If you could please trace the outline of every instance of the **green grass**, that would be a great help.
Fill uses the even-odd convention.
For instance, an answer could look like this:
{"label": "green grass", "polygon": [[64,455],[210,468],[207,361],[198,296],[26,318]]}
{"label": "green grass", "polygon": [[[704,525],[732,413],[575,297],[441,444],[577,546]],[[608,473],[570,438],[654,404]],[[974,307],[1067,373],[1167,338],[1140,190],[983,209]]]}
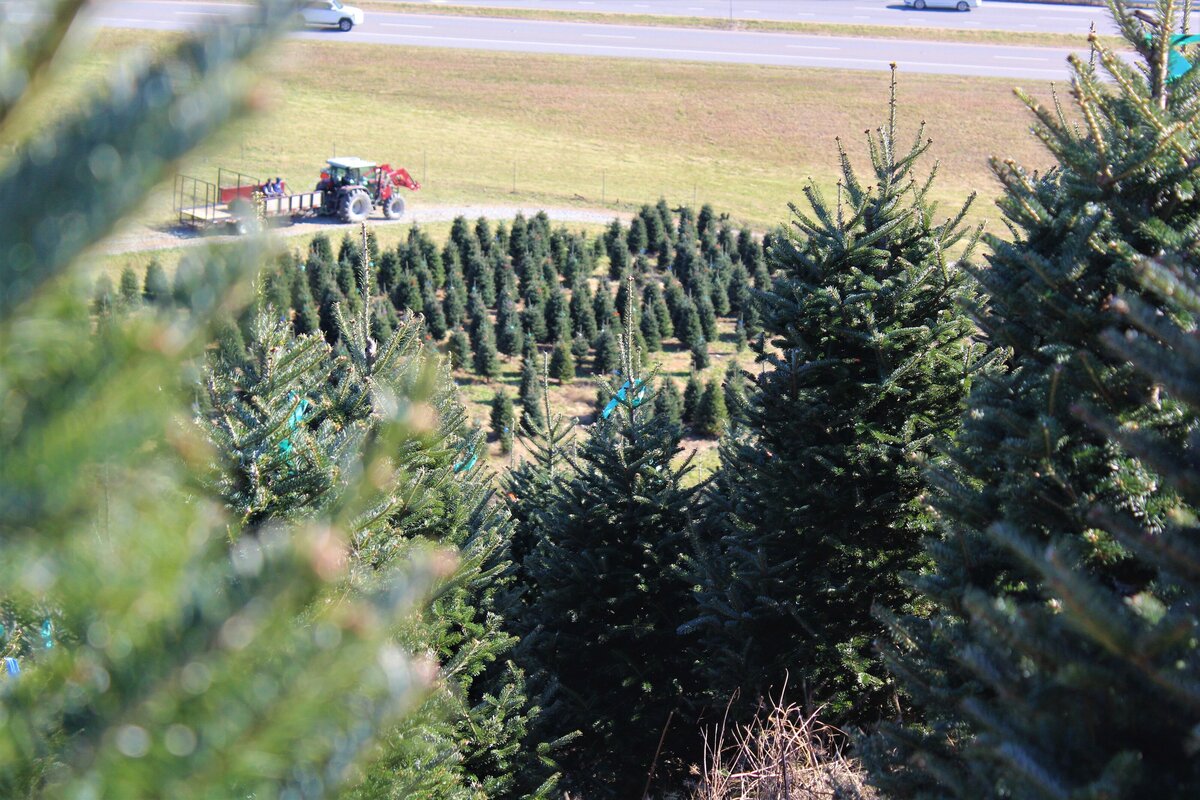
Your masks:
{"label": "green grass", "polygon": [[[182,167],[185,172],[213,178],[218,164],[261,176],[282,174],[293,188],[313,183],[324,160],[336,151],[407,166],[424,186],[411,203],[525,203],[629,210],[663,195],[672,203],[708,202],[760,230],[786,219],[788,202],[797,199],[807,178],[829,192],[837,180],[835,138],[841,135],[858,164],[862,162],[861,132],[885,120],[888,85],[887,73],[516,54],[296,41],[280,46],[259,96],[260,115],[229,132]],[[924,119],[941,167],[934,195],[948,214],[974,190],[983,196],[972,219],[996,216],[987,201],[998,190],[985,160],[994,153],[1040,169],[1051,161],[1027,131],[1031,118],[1012,93],[1010,80],[902,74],[900,119],[906,140]],[[122,48],[141,43],[162,46],[172,37],[144,32],[104,31],[76,72],[90,78]],[[170,191],[161,191],[147,207],[147,222],[169,222]],[[1048,98],[1048,85],[1035,80],[1024,87]]]}
{"label": "green grass", "polygon": [[[912,27],[787,21],[781,20],[733,20],[711,17],[697,17],[609,12],[586,12],[546,9],[493,8],[447,5],[434,6],[414,3],[360,2],[359,6],[365,9],[383,12],[569,22],[786,33],[840,37],[858,37],[963,43],[1059,47],[1081,47],[1086,45],[1087,31],[1076,34],[998,30],[970,30],[928,27]],[[1100,40],[1112,47],[1126,47],[1125,43],[1117,37],[1103,36]]]}

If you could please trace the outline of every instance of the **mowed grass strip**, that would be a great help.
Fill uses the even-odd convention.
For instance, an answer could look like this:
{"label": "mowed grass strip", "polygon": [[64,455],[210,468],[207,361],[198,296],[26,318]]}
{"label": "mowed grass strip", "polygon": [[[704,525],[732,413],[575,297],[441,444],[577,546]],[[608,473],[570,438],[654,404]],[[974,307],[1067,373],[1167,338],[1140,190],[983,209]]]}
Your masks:
{"label": "mowed grass strip", "polygon": [[[182,165],[182,171],[215,180],[218,165],[264,177],[281,174],[295,191],[310,187],[330,155],[354,155],[407,167],[424,185],[409,201],[432,204],[516,202],[629,210],[664,195],[671,204],[708,203],[761,230],[787,219],[787,203],[798,199],[807,179],[832,192],[838,179],[835,138],[840,136],[857,164],[864,163],[863,131],[887,120],[888,73],[740,65],[571,57],[352,44],[334,41],[291,41],[278,48],[266,71],[259,113]],[[1028,131],[1032,118],[1012,93],[1014,80],[904,73],[900,63],[900,116],[902,136],[908,143],[923,119],[941,169],[934,195],[948,214],[974,190],[982,196],[971,219],[996,218],[989,202],[999,189],[986,163],[990,154],[1012,159],[1037,170],[1052,161]],[[174,37],[141,31],[104,30],[75,72],[92,77],[123,48],[135,45],[163,46]],[[170,222],[170,190],[162,190],[145,211],[148,223]],[[1049,100],[1049,84],[1026,80],[1024,88]]]}
{"label": "mowed grass strip", "polygon": [[[841,37],[857,37],[946,42],[1056,47],[1081,47],[1086,45],[1088,33],[1086,26],[1077,34],[1029,31],[955,29],[934,27],[831,23],[776,20],[754,20],[628,13],[616,12],[482,7],[457,5],[430,5],[400,2],[374,2],[368,0],[355,5],[366,10],[395,13],[606,24],[784,33]],[[1101,36],[1101,40],[1109,47],[1126,48],[1128,44],[1116,36]]]}

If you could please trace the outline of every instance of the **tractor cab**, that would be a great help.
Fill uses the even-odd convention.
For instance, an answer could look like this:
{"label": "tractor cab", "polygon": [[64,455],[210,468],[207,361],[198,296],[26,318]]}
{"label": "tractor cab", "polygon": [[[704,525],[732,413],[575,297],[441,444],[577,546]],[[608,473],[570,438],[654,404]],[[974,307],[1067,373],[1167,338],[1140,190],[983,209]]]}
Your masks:
{"label": "tractor cab", "polygon": [[347,186],[365,186],[376,167],[375,163],[352,157],[328,159],[327,168],[322,176],[323,188],[336,189]]}

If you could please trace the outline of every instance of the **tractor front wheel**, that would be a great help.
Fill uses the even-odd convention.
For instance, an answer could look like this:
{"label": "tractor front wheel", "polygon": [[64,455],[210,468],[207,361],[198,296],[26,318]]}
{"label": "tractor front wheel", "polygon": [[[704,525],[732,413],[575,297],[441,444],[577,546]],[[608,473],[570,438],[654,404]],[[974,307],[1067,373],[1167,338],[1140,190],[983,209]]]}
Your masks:
{"label": "tractor front wheel", "polygon": [[384,214],[387,219],[399,219],[404,215],[405,209],[405,204],[403,199],[397,195],[393,195],[384,203]]}
{"label": "tractor front wheel", "polygon": [[372,202],[366,191],[362,189],[354,189],[344,194],[340,200],[339,209],[339,216],[342,222],[355,223],[366,221],[372,209]]}

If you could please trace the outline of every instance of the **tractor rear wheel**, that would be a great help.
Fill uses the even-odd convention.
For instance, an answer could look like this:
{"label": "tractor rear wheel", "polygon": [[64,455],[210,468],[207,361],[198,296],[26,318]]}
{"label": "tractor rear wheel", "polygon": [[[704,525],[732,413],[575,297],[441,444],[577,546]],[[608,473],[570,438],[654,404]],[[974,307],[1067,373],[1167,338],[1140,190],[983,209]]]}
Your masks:
{"label": "tractor rear wheel", "polygon": [[343,32],[349,32],[353,26],[353,22],[348,18],[343,18],[339,21],[338,28]]}
{"label": "tractor rear wheel", "polygon": [[397,195],[393,195],[384,203],[384,214],[387,219],[399,219],[404,215],[405,209],[405,203],[403,199]]}
{"label": "tractor rear wheel", "polygon": [[368,218],[372,209],[372,202],[366,191],[362,189],[354,189],[347,192],[340,198],[339,211],[339,217],[343,222],[352,223],[362,222]]}

